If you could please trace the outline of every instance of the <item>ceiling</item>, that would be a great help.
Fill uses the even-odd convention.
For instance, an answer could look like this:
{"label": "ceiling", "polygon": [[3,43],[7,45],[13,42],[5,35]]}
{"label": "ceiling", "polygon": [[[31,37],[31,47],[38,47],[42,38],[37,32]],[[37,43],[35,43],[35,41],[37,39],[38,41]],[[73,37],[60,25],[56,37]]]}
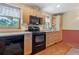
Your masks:
{"label": "ceiling", "polygon": [[41,9],[43,11],[53,14],[59,13],[63,13],[71,10],[78,9],[79,9],[79,3],[28,3],[28,5],[37,7]]}

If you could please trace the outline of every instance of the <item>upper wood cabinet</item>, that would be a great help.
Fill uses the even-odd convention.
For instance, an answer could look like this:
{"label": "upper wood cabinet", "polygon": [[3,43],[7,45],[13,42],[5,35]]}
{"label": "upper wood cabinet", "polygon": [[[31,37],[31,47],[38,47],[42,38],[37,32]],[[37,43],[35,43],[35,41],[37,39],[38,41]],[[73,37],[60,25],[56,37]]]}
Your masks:
{"label": "upper wood cabinet", "polygon": [[56,15],[58,16],[53,16],[52,22],[53,24],[54,31],[58,31],[62,30],[62,23],[63,15]]}
{"label": "upper wood cabinet", "polygon": [[22,5],[21,7],[22,13],[23,17],[22,15],[23,19],[23,22],[27,24],[29,24],[29,17],[30,15],[34,16],[41,17],[41,13],[42,15],[41,11],[36,8],[36,9],[28,6]]}
{"label": "upper wood cabinet", "polygon": [[29,16],[32,15],[34,15],[34,9],[28,6],[28,11],[27,11]]}
{"label": "upper wood cabinet", "polygon": [[42,18],[42,13],[39,9],[37,15],[37,16]]}
{"label": "upper wood cabinet", "polygon": [[36,16],[36,11],[37,10],[33,9],[33,16]]}
{"label": "upper wood cabinet", "polygon": [[29,8],[28,7],[23,5],[24,6],[21,6],[22,13],[23,21],[23,22],[28,24],[29,20],[28,22],[29,16]]}

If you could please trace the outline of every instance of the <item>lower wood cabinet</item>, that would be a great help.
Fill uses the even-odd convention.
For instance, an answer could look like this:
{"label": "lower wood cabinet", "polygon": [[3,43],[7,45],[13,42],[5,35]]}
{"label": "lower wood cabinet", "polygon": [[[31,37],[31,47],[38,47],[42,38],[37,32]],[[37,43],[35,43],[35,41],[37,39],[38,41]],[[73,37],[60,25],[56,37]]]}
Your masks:
{"label": "lower wood cabinet", "polygon": [[[62,41],[61,35],[62,36],[60,31],[58,32],[46,32],[46,47],[50,46],[58,42]],[[25,35],[24,44],[24,54],[27,55],[31,54],[32,50],[32,33],[28,34]]]}
{"label": "lower wood cabinet", "polygon": [[24,44],[24,55],[28,55],[31,54],[32,50],[32,34],[30,33],[31,34],[27,34],[25,35]]}
{"label": "lower wood cabinet", "polygon": [[53,45],[53,44],[62,40],[61,36],[61,32],[47,32],[46,35],[46,47]]}

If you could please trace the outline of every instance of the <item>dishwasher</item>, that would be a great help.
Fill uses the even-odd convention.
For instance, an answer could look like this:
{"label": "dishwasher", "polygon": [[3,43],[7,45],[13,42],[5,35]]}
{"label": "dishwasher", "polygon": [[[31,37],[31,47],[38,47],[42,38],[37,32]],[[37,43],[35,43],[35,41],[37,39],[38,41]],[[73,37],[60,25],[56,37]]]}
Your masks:
{"label": "dishwasher", "polygon": [[23,55],[24,53],[24,35],[13,35],[11,36],[6,36],[0,37],[0,55]]}

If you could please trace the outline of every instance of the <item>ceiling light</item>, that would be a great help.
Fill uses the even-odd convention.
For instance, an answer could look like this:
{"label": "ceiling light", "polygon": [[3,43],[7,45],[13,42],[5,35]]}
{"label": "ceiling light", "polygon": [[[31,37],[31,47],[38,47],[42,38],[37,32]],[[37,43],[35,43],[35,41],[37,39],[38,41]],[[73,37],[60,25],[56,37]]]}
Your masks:
{"label": "ceiling light", "polygon": [[61,6],[59,5],[55,6],[58,8]]}

